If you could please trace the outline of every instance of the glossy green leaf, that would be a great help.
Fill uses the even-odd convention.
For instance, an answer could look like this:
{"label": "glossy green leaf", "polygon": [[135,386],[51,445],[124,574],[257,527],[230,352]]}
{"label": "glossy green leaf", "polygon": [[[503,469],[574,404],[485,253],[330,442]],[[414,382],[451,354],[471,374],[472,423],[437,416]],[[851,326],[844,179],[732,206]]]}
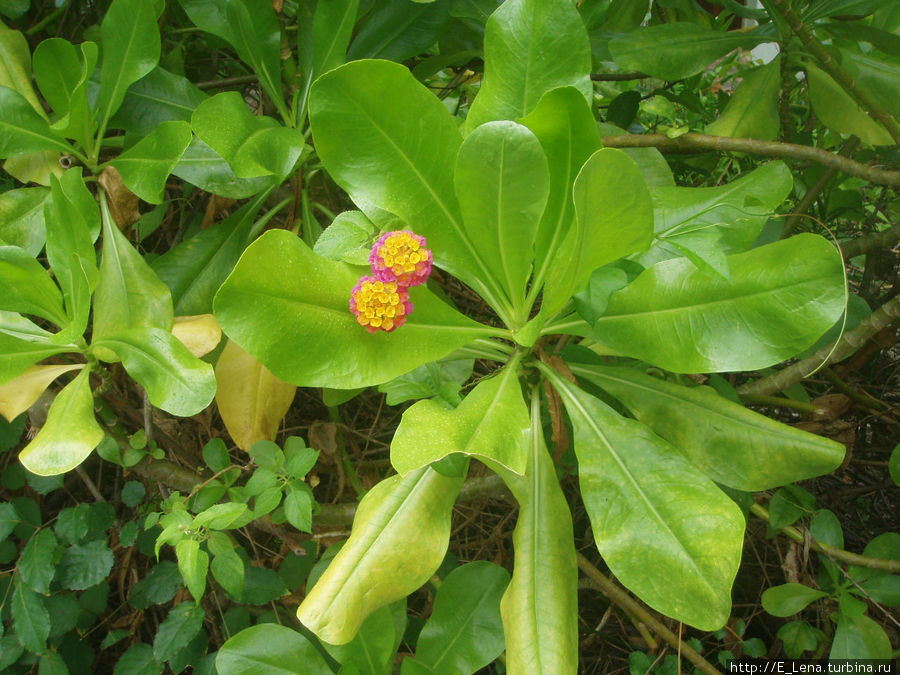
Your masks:
{"label": "glossy green leaf", "polygon": [[144,0],[114,0],[105,14],[101,27],[103,51],[100,80],[100,91],[96,106],[101,130],[105,130],[109,119],[119,108],[129,87],[156,67],[160,57],[161,43],[157,20],[163,4]]}
{"label": "glossy green leaf", "polygon": [[29,102],[19,92],[4,86],[0,86],[0,157],[4,158],[47,150],[54,150],[68,154],[72,152],[72,147],[53,133],[48,122],[36,112]]}
{"label": "glossy green leaf", "polygon": [[830,129],[841,134],[858,136],[864,143],[874,146],[881,145],[893,145],[893,140],[885,128],[873,119],[828,74],[810,63],[804,63],[809,89],[809,99],[815,113],[821,122]]}
{"label": "glossy green leaf", "polygon": [[227,161],[238,177],[251,178],[272,174],[283,181],[293,169],[305,147],[302,132],[281,126],[273,118],[253,115],[239,92],[222,92],[200,103],[192,115],[191,122],[194,132],[206,143]]}
{"label": "glossy green leaf", "polygon": [[653,218],[650,193],[636,164],[624,152],[614,149],[601,149],[594,153],[584,165],[576,177],[573,188],[575,223],[559,248],[548,274],[542,309],[549,316],[562,308],[572,294],[586,285],[595,269],[620,258],[646,249],[652,240]]}
{"label": "glossy green leaf", "polygon": [[220,156],[204,142],[195,136],[174,169],[173,174],[205,191],[221,196],[236,199],[247,198],[273,186],[279,182],[277,177],[270,175],[247,179],[237,177],[227,161]]}
{"label": "glossy green leaf", "polygon": [[571,227],[574,217],[574,209],[571,186],[581,168],[591,155],[601,147],[600,136],[589,105],[581,91],[574,87],[561,87],[547,92],[532,111],[519,121],[533,132],[540,142],[548,163],[550,178],[550,188],[547,203],[534,243],[535,255],[534,286],[539,289],[559,246]]}
{"label": "glossy green leaf", "polygon": [[332,675],[333,672],[313,643],[302,634],[289,628],[273,623],[264,623],[246,629],[228,639],[221,647],[216,658],[216,668],[219,675],[257,675],[262,672],[273,675]]}
{"label": "glossy green leaf", "polygon": [[831,472],[839,466],[845,454],[843,444],[778,422],[719,396],[710,386],[686,387],[646,375],[633,369],[570,363],[571,372],[603,388],[623,403],[635,417],[673,445],[695,465],[716,482],[745,491],[759,491]]}
{"label": "glossy green leaf", "polygon": [[[321,74],[341,65],[346,61],[347,49],[356,23],[360,0],[341,0],[331,2],[315,3],[314,11],[310,6],[305,7],[312,16],[298,16],[299,27],[297,56],[303,77],[302,98],[301,109],[305,111],[311,85]],[[413,8],[405,8],[408,12]]]}
{"label": "glossy green leaf", "polygon": [[22,552],[17,564],[17,568],[22,583],[34,591],[45,595],[49,594],[50,584],[56,571],[53,556],[57,546],[57,539],[51,529],[40,529],[33,535]]}
{"label": "glossy green leaf", "polygon": [[49,190],[42,187],[9,190],[0,195],[0,242],[10,245],[21,247],[36,257],[43,247],[46,237],[43,206],[49,195]]}
{"label": "glossy green leaf", "polygon": [[769,63],[746,72],[718,119],[706,127],[707,134],[739,138],[749,138],[766,141],[773,140],[779,135],[780,125],[778,106],[781,82],[780,56]]}
{"label": "glossy green leaf", "polygon": [[20,31],[8,28],[4,23],[0,21],[0,86],[8,87],[20,93],[28,102],[35,111],[44,116],[43,108],[31,85],[31,51],[24,35]]}
{"label": "glossy green leaf", "polygon": [[172,299],[169,290],[156,275],[144,259],[125,237],[113,221],[103,199],[101,203],[103,214],[103,251],[99,273],[99,280],[94,297],[93,339],[95,343],[99,340],[126,330],[140,327],[170,329],[173,321]]}
{"label": "glossy green leaf", "polygon": [[513,538],[515,556],[512,579],[501,601],[501,610],[505,636],[508,671],[515,672],[554,675],[578,672],[578,572],[574,545],[572,521],[568,505],[559,483],[555,467],[546,447],[540,417],[540,400],[536,393],[532,399],[529,441],[528,465],[524,476],[517,476],[500,468],[499,472],[519,504],[519,511]]}
{"label": "glossy green leaf", "polygon": [[[343,645],[335,645],[323,644],[329,655],[341,664],[341,672],[346,671],[355,675],[390,675],[395,648],[394,644],[403,636],[396,636],[396,628],[392,615],[392,606],[387,605],[371,613],[364,622],[353,640]],[[395,603],[403,605],[405,619],[405,599]]]}
{"label": "glossy green leaf", "polygon": [[447,0],[437,0],[428,4],[396,3],[377,3],[362,23],[347,52],[347,61],[368,58],[385,59],[400,62],[426,51],[439,40],[446,30],[446,26],[449,15],[448,11],[452,3]]}
{"label": "glossy green leaf", "polygon": [[731,611],[731,587],[740,561],[745,521],[738,506],[668,443],[640,423],[623,416],[546,368],[542,368],[562,397],[573,427],[575,452],[578,458],[581,494],[591,522],[597,547],[610,569],[622,583],[657,611],[706,631],[723,626]]}
{"label": "glossy green leaf", "polygon": [[94,417],[94,402],[89,380],[90,369],[80,370],[78,375],[60,391],[51,405],[46,422],[34,438],[19,454],[20,461],[31,472],[40,475],[55,475],[67,472],[79,465],[103,439],[104,433]]}
{"label": "glossy green leaf", "polygon": [[40,654],[45,651],[50,629],[50,618],[47,610],[40,595],[36,593],[22,583],[17,583],[11,599],[11,613],[16,636],[21,644],[31,652]]}
{"label": "glossy green leaf", "polygon": [[524,473],[527,461],[528,413],[521,392],[516,364],[512,364],[496,376],[483,380],[471,391],[457,408],[450,410],[430,399],[417,402],[405,411],[391,444],[391,463],[402,476],[456,452],[492,460],[517,474]]}
{"label": "glossy green leaf", "polygon": [[136,82],[128,89],[119,109],[110,122],[111,127],[146,136],[160,124],[167,121],[179,121],[190,122],[194,109],[208,97],[184,77],[170,72],[160,67],[156,67],[148,74]]}
{"label": "glossy green leaf", "polygon": [[676,22],[638,28],[628,34],[612,39],[608,45],[614,60],[622,71],[639,71],[664,80],[679,80],[701,72],[713,62],[736,48],[750,49],[770,39],[760,34],[751,32],[712,30],[691,22]]}
{"label": "glossy green leaf", "polygon": [[211,365],[193,356],[184,345],[167,330],[150,327],[142,327],[118,332],[93,341],[91,348],[99,347],[111,351],[120,358],[127,372],[146,390],[150,403],[174,415],[189,416],[200,412],[212,401],[216,388],[215,377]]}
{"label": "glossy green leaf", "polygon": [[593,95],[593,86],[589,78],[591,67],[590,43],[580,15],[572,3],[565,0],[508,0],[488,18],[485,30],[485,65],[484,82],[465,121],[469,131],[488,121],[520,118],[531,112],[545,93],[557,87],[574,86],[590,103]]}
{"label": "glossy green leaf", "polygon": [[167,179],[190,143],[192,137],[190,125],[182,121],[161,122],[153,131],[110,163],[119,171],[126,186],[143,200],[156,205],[164,200],[164,190]]}
{"label": "glossy green leaf", "polygon": [[890,639],[878,623],[865,615],[849,616],[842,612],[837,615],[837,625],[828,659],[892,659],[893,651]]}
{"label": "glossy green leaf", "polygon": [[[32,365],[45,358],[61,353],[72,350],[73,345],[61,345],[51,344],[46,341],[46,337],[39,333],[35,334],[24,333],[22,329],[29,330],[28,324],[7,320],[0,323],[0,328],[5,328],[0,333],[0,384],[6,383],[22,373]],[[6,332],[6,330],[15,330],[17,337]]]}
{"label": "glossy green leaf", "polygon": [[[410,289],[410,297],[416,308],[402,327],[390,333],[371,334],[358,324],[349,309],[350,292],[358,279],[358,271],[344,264],[326,260],[316,255],[296,236],[284,230],[274,230],[266,233],[248,247],[235,269],[218,292],[214,305],[216,316],[224,332],[265,365],[281,380],[300,386],[323,386],[347,389],[385,382],[426,362],[439,359],[477,337],[495,334],[496,330],[477,324],[451,308],[421,286]],[[271,330],[273,317],[278,317],[279,331]]]}
{"label": "glossy green leaf", "polygon": [[[310,101],[310,120],[317,152],[329,173],[374,223],[378,220],[371,207],[395,214],[412,230],[426,237],[436,263],[478,291],[493,308],[502,309],[502,297],[488,284],[492,265],[470,242],[463,227],[453,185],[453,168],[462,139],[454,119],[440,101],[413,77],[404,66],[384,61],[360,61],[349,63],[325,74],[313,84]],[[384,91],[390,91],[392,96],[385,98]]]}
{"label": "glossy green leaf", "polygon": [[98,53],[97,45],[92,42],[84,42],[77,47],[63,38],[51,38],[40,43],[34,52],[34,75],[42,93],[58,117],[52,128],[69,138],[75,138],[84,148],[90,143],[95,130],[95,124],[88,98],[88,81],[97,63]]}
{"label": "glossy green leaf", "polygon": [[472,244],[486,259],[496,261],[489,271],[495,278],[493,285],[503,289],[523,323],[529,310],[525,305],[525,285],[531,273],[532,250],[549,192],[549,175],[546,159],[539,142],[532,132],[525,127],[510,121],[499,121],[484,124],[471,133],[461,146],[456,162],[454,181],[465,229]]}
{"label": "glossy green leaf", "polygon": [[190,538],[183,538],[175,545],[178,568],[186,586],[195,600],[196,605],[200,604],[206,588],[206,579],[209,566],[209,555],[205,550],[201,550],[198,541]]}
{"label": "glossy green leaf", "polygon": [[61,326],[68,322],[62,304],[62,296],[58,288],[42,265],[23,249],[13,246],[0,246],[0,285],[4,286],[5,290],[0,301],[0,309],[10,311],[39,316],[49,320]]}
{"label": "glossy green leaf", "polygon": [[594,335],[599,341],[622,354],[638,358],[675,372],[703,372],[759,369],[780,362],[809,346],[837,320],[844,308],[843,272],[839,255],[828,241],[813,234],[803,234],[727,258],[732,282],[711,278],[686,259],[666,260],[646,270],[624,289],[612,295],[606,314],[594,324]]}
{"label": "glossy green leaf", "polygon": [[449,477],[427,467],[402,477],[396,476],[383,480],[363,498],[357,511],[351,535],[299,607],[298,616],[301,622],[321,639],[332,644],[343,644],[352,640],[362,623],[371,612],[409,594],[424,584],[441,564],[448,546],[452,508],[463,482],[463,477]]}

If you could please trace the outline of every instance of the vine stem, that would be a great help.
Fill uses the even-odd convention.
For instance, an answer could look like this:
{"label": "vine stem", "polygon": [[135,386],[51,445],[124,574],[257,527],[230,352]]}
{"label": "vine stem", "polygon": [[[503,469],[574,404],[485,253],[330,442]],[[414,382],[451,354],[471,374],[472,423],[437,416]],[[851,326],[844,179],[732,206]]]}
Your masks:
{"label": "vine stem", "polygon": [[881,185],[900,185],[900,171],[890,171],[867,165],[837,154],[815,147],[775,141],[761,141],[753,139],[716,136],[691,132],[672,139],[663,134],[627,134],[603,137],[601,141],[605,147],[621,148],[636,147],[655,147],[661,151],[686,153],[709,150],[723,152],[739,152],[755,155],[808,161],[828,167],[834,167],[844,173]]}
{"label": "vine stem", "polygon": [[596,584],[598,588],[610,601],[619,606],[645,624],[654,632],[682,654],[701,671],[710,675],[721,675],[719,671],[695,650],[687,644],[683,643],[676,635],[657,619],[640,603],[635,600],[611,580],[603,574],[582,554],[577,553],[578,566],[584,574]]}

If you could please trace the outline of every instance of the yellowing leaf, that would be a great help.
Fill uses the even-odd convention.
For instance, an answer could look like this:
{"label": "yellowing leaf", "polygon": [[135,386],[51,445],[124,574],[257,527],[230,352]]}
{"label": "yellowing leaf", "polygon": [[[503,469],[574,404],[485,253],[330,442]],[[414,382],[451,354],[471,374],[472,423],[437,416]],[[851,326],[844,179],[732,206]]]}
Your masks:
{"label": "yellowing leaf", "polygon": [[182,316],[175,317],[172,329],[173,335],[186,346],[193,355],[199,358],[210,352],[218,345],[221,338],[221,330],[213,314],[200,314],[202,315]]}
{"label": "yellowing leaf", "polygon": [[17,377],[5,383],[0,386],[0,412],[7,420],[11,421],[30,408],[53,381],[63,373],[83,368],[84,364],[73,364],[71,365],[34,365]]}
{"label": "yellowing leaf", "polygon": [[4,170],[22,183],[35,183],[45,186],[50,186],[50,175],[61,177],[64,171],[60,163],[61,153],[57,151],[43,151],[23,154],[7,159],[3,164]]}
{"label": "yellowing leaf", "polygon": [[241,449],[248,450],[253,443],[261,439],[274,440],[279,424],[290,406],[296,390],[295,386],[287,384],[278,379],[261,363],[232,341],[228,341],[218,360],[215,370],[217,385],[216,400],[220,414],[231,437]]}

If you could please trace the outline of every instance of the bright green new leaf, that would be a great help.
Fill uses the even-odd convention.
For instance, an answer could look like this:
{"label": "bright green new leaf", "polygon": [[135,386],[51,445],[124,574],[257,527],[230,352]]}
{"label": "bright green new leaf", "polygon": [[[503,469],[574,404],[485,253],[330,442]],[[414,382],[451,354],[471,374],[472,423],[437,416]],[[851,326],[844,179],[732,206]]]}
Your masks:
{"label": "bright green new leaf", "polygon": [[411,593],[425,583],[439,566],[447,550],[452,508],[463,482],[463,477],[449,477],[427,467],[402,477],[394,476],[379,483],[360,501],[351,535],[297,610],[299,620],[322,640],[335,645],[351,641],[370,612]]}
{"label": "bright green new leaf", "polygon": [[744,491],[759,491],[831,472],[839,466],[844,456],[844,446],[829,439],[782,424],[720,396],[710,386],[686,387],[646,375],[633,369],[572,363],[568,362],[573,373],[601,387],[620,400],[637,418],[673,445],[695,465],[716,482]]}
{"label": "bright green new leaf", "polygon": [[517,363],[511,363],[498,375],[481,381],[468,395],[457,408],[450,410],[430,399],[417,402],[405,412],[391,444],[391,463],[402,476],[456,452],[495,461],[517,474],[524,474],[527,462],[528,414],[518,380]]}
{"label": "bright green new leaf", "polygon": [[169,121],[160,123],[153,131],[110,163],[119,171],[126,186],[143,200],[156,205],[164,200],[164,190],[166,181],[191,141],[192,137],[190,125],[183,121]]}
{"label": "bright green new leaf", "polygon": [[20,93],[37,113],[46,117],[42,106],[31,84],[31,52],[25,36],[19,31],[8,28],[4,23],[0,21],[0,86],[8,87]]}
{"label": "bright green new leaf", "polygon": [[42,265],[23,249],[13,246],[0,246],[0,286],[5,287],[0,302],[0,309],[24,314],[35,315],[49,320],[62,327],[68,322],[63,306],[61,293]]}
{"label": "bright green new leaf", "polygon": [[43,206],[51,193],[48,189],[41,187],[35,188],[23,188],[9,190],[0,195],[0,240],[10,245],[22,247],[35,258],[44,246],[46,235]]}
{"label": "bright green new leaf", "polygon": [[705,128],[707,134],[739,138],[749,138],[766,141],[773,140],[778,136],[780,128],[778,105],[781,83],[780,57],[777,57],[768,64],[758,67],[746,73],[719,118]]}
{"label": "bright green new leaf", "polygon": [[178,568],[186,586],[199,606],[206,588],[206,579],[209,566],[209,555],[205,550],[201,550],[198,540],[190,538],[183,538],[175,545]]}
{"label": "bright green new leaf", "polygon": [[221,196],[236,199],[243,199],[254,195],[281,182],[276,176],[270,175],[247,179],[236,176],[226,160],[219,155],[196,135],[173,170],[173,174],[205,191]]}
{"label": "bright green new leaf", "polygon": [[591,69],[591,50],[586,30],[577,9],[567,0],[507,0],[487,21],[484,40],[485,58],[484,82],[465,121],[469,131],[488,121],[520,118],[531,112],[545,93],[557,87],[574,86],[590,103],[593,95],[593,87],[589,77]]}
{"label": "bright green new leaf", "polygon": [[572,294],[586,286],[594,269],[620,258],[646,249],[651,243],[653,232],[653,218],[650,193],[636,164],[624,152],[614,149],[601,149],[594,153],[584,165],[575,180],[573,188],[575,223],[559,248],[548,274],[541,312],[550,317],[564,305]]}
{"label": "bright green new leaf", "polygon": [[[225,333],[264,364],[281,380],[300,386],[322,386],[345,389],[380,384],[429,361],[439,359],[477,337],[495,335],[500,331],[475,323],[447,305],[423,287],[410,288],[410,297],[416,308],[403,326],[392,332],[369,333],[357,323],[349,308],[350,292],[358,280],[358,271],[345,264],[327,260],[316,255],[296,236],[284,230],[274,230],[265,233],[249,247],[216,296],[214,306],[216,316]],[[273,330],[273,322],[277,316],[278,330]]]}
{"label": "bright green new leaf", "polygon": [[167,121],[179,121],[189,122],[196,107],[208,97],[184,77],[172,73],[160,67],[156,67],[152,71],[129,88],[119,109],[110,122],[110,126],[143,136],[149,134],[160,124]]}
{"label": "bright green new leaf", "polygon": [[99,280],[94,296],[93,341],[130,329],[142,327],[170,330],[173,319],[173,306],[169,290],[156,275],[144,259],[125,237],[114,222],[106,206],[105,196],[102,196],[101,204],[103,215],[103,252],[100,267]]}
{"label": "bright green new leaf", "polygon": [[216,669],[219,675],[258,675],[263,672],[272,675],[332,675],[333,671],[327,664],[324,658],[311,641],[302,634],[289,628],[272,623],[264,623],[246,629],[233,636],[222,645],[216,657]]}
{"label": "bright green new leaf", "polygon": [[709,29],[691,22],[676,22],[638,28],[628,34],[615,38],[609,42],[610,52],[622,71],[639,71],[666,80],[677,80],[689,77],[705,69],[713,62],[738,47],[750,49],[770,39],[760,34]]}
{"label": "bright green new leaf", "polygon": [[76,139],[84,148],[92,140],[95,124],[88,100],[88,81],[97,63],[98,49],[94,42],[85,42],[77,47],[63,38],[51,38],[40,43],[34,52],[34,70],[36,83],[58,117],[52,128],[61,134]]}
{"label": "bright green new leaf", "polygon": [[76,377],[61,390],[51,405],[46,422],[34,438],[19,454],[20,461],[31,472],[40,475],[56,475],[70,471],[80,464],[103,439],[104,433],[94,417],[94,402],[89,380],[90,369],[82,369]]}
{"label": "bright green new leaf", "polygon": [[189,416],[200,412],[212,401],[216,388],[215,377],[211,365],[193,356],[184,345],[167,330],[151,327],[140,327],[114,333],[92,342],[91,349],[102,348],[102,358],[106,360],[106,350],[113,352],[122,362],[128,374],[146,390],[150,403],[174,415]]}
{"label": "bright green new leaf", "polygon": [[72,147],[53,133],[46,119],[37,113],[31,105],[19,92],[4,86],[0,86],[0,157],[4,158],[47,150],[54,150],[68,154],[73,151]]}
{"label": "bright green new leaf", "polygon": [[283,127],[270,117],[254,116],[239,93],[233,91],[221,93],[200,103],[192,115],[191,122],[194,132],[229,163],[236,176],[243,178],[251,178],[273,174],[283,181],[292,171],[305,147],[302,133],[297,130]]}
{"label": "bright green new leaf", "polygon": [[488,261],[494,261],[490,268],[494,286],[502,288],[521,321],[527,319],[528,309],[525,305],[526,283],[531,273],[533,246],[549,192],[549,177],[547,162],[538,139],[525,127],[510,121],[499,121],[484,124],[469,135],[461,146],[456,162],[454,181],[465,229],[472,244]]}
{"label": "bright green new leaf", "polygon": [[816,115],[822,123],[830,129],[841,134],[858,136],[864,143],[874,146],[894,144],[892,137],[884,127],[873,119],[829,75],[817,67],[808,62],[803,65],[808,79],[810,102]]}
{"label": "bright green new leaf", "polygon": [[619,415],[606,405],[545,367],[541,368],[561,395],[573,427],[581,492],[591,523],[598,550],[616,577],[650,606],[667,615],[706,631],[717,629],[726,623],[731,611],[731,587],[740,561],[745,519],[737,505],[673,447],[642,424]]}
{"label": "bright green new leaf", "polygon": [[45,651],[50,629],[50,618],[41,596],[20,582],[16,584],[11,600],[11,613],[16,636],[22,645],[30,651],[39,654]]}
{"label": "bright green new leaf", "polygon": [[841,611],[837,618],[837,626],[828,659],[891,659],[893,651],[890,639],[878,623],[865,615],[849,616]]}
{"label": "bright green new leaf", "polygon": [[759,369],[780,362],[809,346],[837,320],[844,308],[844,288],[841,258],[830,242],[813,234],[803,234],[727,258],[732,282],[709,277],[686,259],[670,259],[645,270],[627,287],[611,296],[606,314],[594,324],[594,335],[598,341],[622,354],[643,360],[672,371],[689,373]]}

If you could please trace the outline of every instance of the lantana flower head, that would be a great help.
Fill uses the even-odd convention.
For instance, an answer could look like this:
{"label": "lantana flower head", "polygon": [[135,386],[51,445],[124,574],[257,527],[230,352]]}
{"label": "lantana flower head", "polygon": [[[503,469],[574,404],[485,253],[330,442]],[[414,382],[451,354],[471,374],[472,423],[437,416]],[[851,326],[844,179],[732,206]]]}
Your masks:
{"label": "lantana flower head", "polygon": [[382,330],[390,332],[403,325],[407,317],[413,310],[413,305],[409,300],[408,288],[394,281],[383,281],[373,276],[363,276],[352,290],[349,305],[358,323],[372,333]]}
{"label": "lantana flower head", "polygon": [[432,252],[426,248],[426,238],[409,231],[401,230],[384,233],[377,241],[372,248],[369,259],[374,277],[385,282],[395,281],[402,286],[414,286],[422,284],[426,281],[431,271],[433,259]]}

